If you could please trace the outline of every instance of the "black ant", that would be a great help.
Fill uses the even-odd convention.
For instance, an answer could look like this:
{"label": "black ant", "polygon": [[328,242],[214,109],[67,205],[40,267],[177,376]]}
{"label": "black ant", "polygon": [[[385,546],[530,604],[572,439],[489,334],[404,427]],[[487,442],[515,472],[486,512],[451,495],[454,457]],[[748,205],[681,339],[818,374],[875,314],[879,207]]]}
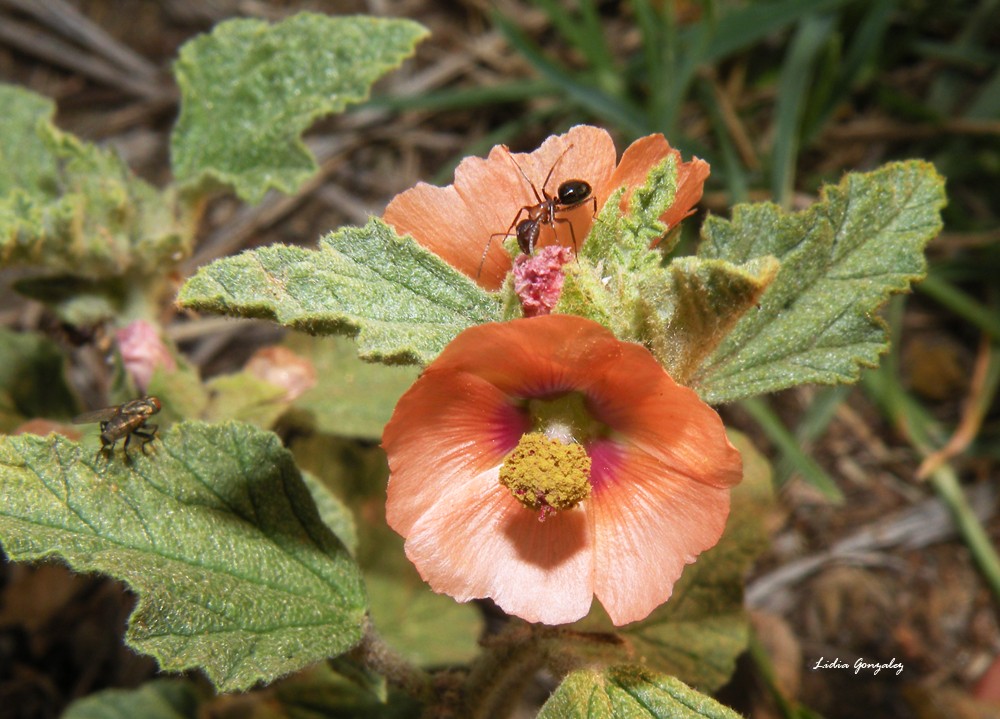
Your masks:
{"label": "black ant", "polygon": [[[532,255],[540,234],[541,225],[548,225],[555,231],[556,223],[568,224],[573,242],[574,251],[578,251],[578,246],[571,220],[556,216],[556,213],[572,209],[588,201],[592,201],[594,214],[597,210],[597,199],[593,196],[591,185],[583,180],[573,179],[562,182],[558,187],[555,195],[550,195],[545,189],[556,167],[563,157],[573,146],[569,144],[552,165],[543,183],[541,194],[508,150],[508,157],[528,183],[534,194],[538,204],[522,206],[506,232],[491,235],[484,250],[479,267],[480,273],[493,237],[509,237],[512,233],[516,236],[519,248],[523,254]],[[527,219],[520,219],[527,212]]]}

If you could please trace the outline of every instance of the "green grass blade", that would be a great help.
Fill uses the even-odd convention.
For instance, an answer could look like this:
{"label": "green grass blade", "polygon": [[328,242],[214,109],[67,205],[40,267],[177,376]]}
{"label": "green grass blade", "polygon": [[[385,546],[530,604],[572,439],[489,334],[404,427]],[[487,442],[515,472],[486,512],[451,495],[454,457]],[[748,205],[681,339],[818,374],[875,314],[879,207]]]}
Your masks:
{"label": "green grass blade", "polygon": [[916,289],[929,296],[948,309],[976,326],[995,340],[1000,340],[1000,317],[997,313],[986,308],[961,290],[938,276],[932,271],[923,281],[916,285]]}
{"label": "green grass blade", "polygon": [[844,499],[843,495],[833,479],[810,457],[801,449],[799,442],[785,426],[763,398],[756,397],[741,401],[739,405],[752,416],[771,441],[775,444],[782,453],[784,459],[793,465],[796,471],[801,474],[805,481],[820,491],[824,496],[837,503],[842,503]]}
{"label": "green grass blade", "polygon": [[535,44],[520,31],[515,25],[496,12],[493,17],[496,24],[514,48],[520,52],[539,74],[557,88],[571,100],[601,120],[634,135],[643,135],[652,132],[644,115],[631,101],[621,97],[614,97],[595,87],[589,82],[579,80],[564,69],[546,58]]}
{"label": "green grass blade", "polygon": [[789,207],[795,181],[795,170],[801,131],[801,124],[816,58],[828,41],[834,26],[834,17],[830,15],[813,15],[802,20],[789,48],[779,82],[776,116],[775,141],[772,160],[772,190],[775,201],[784,207]]}

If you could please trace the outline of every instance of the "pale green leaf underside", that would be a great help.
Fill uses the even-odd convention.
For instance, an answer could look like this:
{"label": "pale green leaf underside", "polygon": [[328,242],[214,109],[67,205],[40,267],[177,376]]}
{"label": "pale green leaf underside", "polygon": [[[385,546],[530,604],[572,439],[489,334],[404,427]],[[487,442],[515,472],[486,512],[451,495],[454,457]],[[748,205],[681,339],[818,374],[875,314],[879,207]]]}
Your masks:
{"label": "pale green leaf underside", "polygon": [[571,673],[547,701],[538,715],[539,719],[739,719],[739,715],[711,698],[692,689],[676,678],[655,673],[645,668],[634,666],[614,666],[602,670],[588,669]]}
{"label": "pale green leaf underside", "polygon": [[667,266],[649,272],[643,282],[642,301],[647,304],[645,330],[653,353],[675,381],[687,385],[691,375],[747,311],[751,311],[778,271],[779,263],[772,257],[757,258],[740,267],[721,260],[706,260],[694,257],[683,257],[674,260]]}
{"label": "pale green leaf underside", "polygon": [[387,224],[373,217],[364,228],[346,228],[321,239],[317,251],[282,245],[261,248],[214,262],[201,270],[182,287],[178,301],[182,307],[237,316],[273,319],[286,326],[316,334],[357,334],[358,354],[365,359],[402,363],[428,363],[460,332],[469,326],[497,320],[499,312],[496,301],[474,283],[408,237],[400,239]]}
{"label": "pale green leaf underside", "polygon": [[49,100],[17,87],[0,84],[0,217],[0,266],[26,265],[44,268],[48,273],[95,280],[119,277],[128,272],[163,272],[164,265],[183,255],[188,250],[188,238],[170,192],[162,193],[133,175],[114,152],[89,144],[58,130],[51,122],[56,106]]}
{"label": "pale green leaf underside", "polygon": [[240,424],[209,425],[192,422],[172,426],[148,457],[133,449],[133,462],[126,463],[120,450],[110,459],[95,455],[95,446],[82,446],[54,434],[45,438],[29,435],[0,438],[0,539],[7,554],[16,561],[58,556],[78,571],[97,571],[122,580],[140,596],[125,638],[131,647],[155,657],[165,671],[201,667],[218,688],[225,691],[241,690],[350,649],[360,640],[366,603],[360,574],[342,544],[323,523],[291,457],[274,435]]}
{"label": "pale green leaf underside", "polygon": [[256,203],[269,187],[292,193],[316,171],[316,162],[299,137],[316,118],[343,110],[348,104],[365,100],[374,81],[404,60],[428,31],[410,20],[361,17],[330,17],[304,12],[275,25],[252,19],[231,20],[217,25],[211,34],[199,37],[183,46],[175,70],[181,90],[181,113],[172,136],[172,162],[175,175],[181,183],[196,183],[205,176],[232,187],[241,198]]}
{"label": "pale green leaf underside", "polygon": [[910,161],[891,164],[871,173],[847,175],[838,186],[826,187],[819,202],[802,213],[785,214],[774,204],[736,206],[731,222],[712,217],[705,223],[699,257],[739,263],[771,255],[782,263],[777,277],[762,298],[759,309],[748,312],[694,377],[694,386],[708,403],[721,403],[810,382],[830,384],[857,380],[861,366],[874,366],[887,341],[884,326],[875,313],[891,293],[902,292],[925,274],[924,247],[941,229],[940,211],[945,203],[943,180],[928,162]]}

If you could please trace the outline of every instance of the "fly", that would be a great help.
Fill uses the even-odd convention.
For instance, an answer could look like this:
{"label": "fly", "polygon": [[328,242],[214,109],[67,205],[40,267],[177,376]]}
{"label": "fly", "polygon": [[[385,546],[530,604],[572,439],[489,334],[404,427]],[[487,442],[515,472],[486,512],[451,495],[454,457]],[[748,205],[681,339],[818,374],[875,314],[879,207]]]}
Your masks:
{"label": "fly", "polygon": [[111,454],[117,441],[125,438],[124,450],[127,461],[131,461],[128,449],[131,438],[135,436],[140,439],[142,452],[146,454],[146,445],[155,438],[158,425],[147,424],[147,420],[161,410],[161,403],[156,397],[149,396],[130,401],[120,405],[97,410],[80,415],[72,420],[74,424],[83,424],[100,422],[102,448],[101,453]]}

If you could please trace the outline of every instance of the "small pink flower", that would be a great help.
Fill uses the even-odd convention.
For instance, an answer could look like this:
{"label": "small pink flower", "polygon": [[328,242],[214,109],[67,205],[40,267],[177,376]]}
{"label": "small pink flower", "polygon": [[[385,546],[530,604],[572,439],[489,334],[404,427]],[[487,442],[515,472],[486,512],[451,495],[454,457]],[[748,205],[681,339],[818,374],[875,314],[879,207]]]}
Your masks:
{"label": "small pink flower", "polygon": [[164,343],[155,327],[145,320],[135,320],[115,333],[126,372],[133,380],[140,393],[145,393],[155,369],[159,367],[171,372],[176,369],[176,361]]}
{"label": "small pink flower", "polygon": [[620,341],[599,324],[574,316],[551,315],[473,327],[461,333],[424,372],[398,404],[382,438],[390,466],[387,511],[388,524],[406,538],[405,553],[433,589],[464,601],[488,596],[509,613],[530,621],[559,625],[585,617],[595,595],[617,626],[643,618],[669,598],[683,567],[719,540],[729,511],[729,489],[743,476],[740,455],[727,439],[720,417],[690,389],[676,384],[643,346]]}
{"label": "small pink flower", "polygon": [[245,366],[247,373],[286,390],[282,400],[290,403],[317,384],[317,375],[315,367],[311,361],[296,354],[288,348],[279,346],[272,346],[259,349],[251,357]]}
{"label": "small pink flower", "polygon": [[[622,206],[626,206],[632,190],[643,185],[650,170],[670,154],[680,157],[661,134],[646,136],[631,144],[617,164],[614,143],[605,129],[578,125],[562,135],[550,137],[533,153],[511,153],[504,145],[494,147],[487,158],[467,157],[456,168],[454,184],[442,188],[422,183],[396,196],[388,205],[383,218],[400,234],[408,234],[489,291],[498,290],[513,263],[503,246],[503,236],[523,207],[537,204],[537,196],[510,158],[516,161],[538,191],[555,195],[560,184],[569,180],[583,180],[591,186],[598,210],[618,187],[628,187]],[[678,164],[677,191],[673,205],[660,218],[670,229],[677,225],[699,202],[710,165],[697,158]],[[573,238],[582,243],[593,223],[594,202],[586,201],[557,215],[568,223],[556,223],[555,238],[551,227],[543,224],[537,247],[553,244],[573,247]]]}
{"label": "small pink flower", "polygon": [[520,300],[525,318],[550,314],[556,305],[561,294],[564,278],[562,267],[572,259],[572,252],[569,248],[560,246],[550,246],[540,249],[534,256],[520,255],[514,260],[513,276],[515,292]]}

